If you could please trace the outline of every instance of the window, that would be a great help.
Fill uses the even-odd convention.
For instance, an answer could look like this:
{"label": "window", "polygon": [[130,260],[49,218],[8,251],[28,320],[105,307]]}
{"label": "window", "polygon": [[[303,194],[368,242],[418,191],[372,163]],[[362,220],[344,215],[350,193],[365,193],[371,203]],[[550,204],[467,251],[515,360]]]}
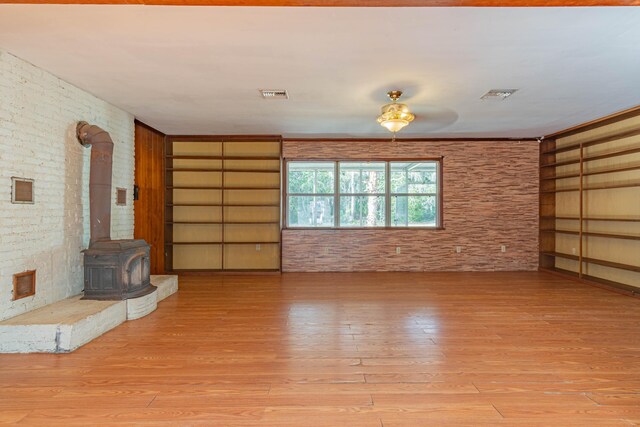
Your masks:
{"label": "window", "polygon": [[435,227],[438,222],[437,210],[438,198],[438,171],[436,162],[390,162],[391,226],[402,226],[407,227],[414,226]]}
{"label": "window", "polygon": [[396,161],[291,161],[287,162],[286,215],[288,227],[308,228],[312,227],[331,228],[396,227],[439,227],[441,223],[440,182],[441,160],[416,160]]}
{"label": "window", "polygon": [[384,227],[386,217],[385,200],[386,194],[385,186],[386,166],[384,162],[373,162],[369,163],[359,162],[342,162],[338,163],[340,180],[339,199],[339,227]]}
{"label": "window", "polygon": [[335,162],[290,162],[287,173],[288,179],[287,191],[288,213],[287,218],[289,227],[333,227],[335,223]]}

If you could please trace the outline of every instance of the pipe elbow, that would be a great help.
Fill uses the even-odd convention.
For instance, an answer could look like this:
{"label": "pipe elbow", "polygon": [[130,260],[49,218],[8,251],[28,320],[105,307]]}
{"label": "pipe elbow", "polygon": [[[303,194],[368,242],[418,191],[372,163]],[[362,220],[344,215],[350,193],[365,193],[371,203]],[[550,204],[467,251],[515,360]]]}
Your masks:
{"label": "pipe elbow", "polygon": [[76,134],[79,141],[83,146],[87,146],[99,144],[108,144],[112,146],[113,142],[108,132],[99,127],[95,125],[92,125],[84,121],[80,121],[77,125],[76,130]]}

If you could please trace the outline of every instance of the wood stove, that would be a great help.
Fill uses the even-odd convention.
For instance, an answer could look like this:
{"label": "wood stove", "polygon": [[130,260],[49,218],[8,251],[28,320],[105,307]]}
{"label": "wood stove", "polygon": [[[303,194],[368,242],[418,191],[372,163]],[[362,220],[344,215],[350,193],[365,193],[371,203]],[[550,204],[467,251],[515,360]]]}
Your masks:
{"label": "wood stove", "polygon": [[97,126],[83,122],[77,124],[77,136],[82,146],[91,146],[90,195],[90,212],[91,234],[89,248],[84,251],[84,299],[101,300],[123,300],[143,296],[155,291],[156,287],[150,284],[149,245],[143,240],[112,240],[110,236],[112,192],[112,164],[113,142],[109,134]]}
{"label": "wood stove", "polygon": [[150,269],[149,246],[144,240],[113,240],[102,242],[97,242],[84,251],[84,270],[85,274],[84,287],[84,299],[105,300],[121,300],[143,296],[154,291],[156,288],[150,284]]}

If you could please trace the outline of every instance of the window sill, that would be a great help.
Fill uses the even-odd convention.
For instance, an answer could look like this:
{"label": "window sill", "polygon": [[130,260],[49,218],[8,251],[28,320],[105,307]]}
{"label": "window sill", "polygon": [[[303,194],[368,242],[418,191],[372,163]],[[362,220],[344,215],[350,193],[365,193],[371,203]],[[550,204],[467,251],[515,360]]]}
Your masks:
{"label": "window sill", "polygon": [[436,227],[418,226],[413,227],[283,227],[282,231],[287,231],[294,230],[292,231],[300,230],[307,231],[311,230],[328,231],[355,231],[353,230],[365,231],[376,230],[374,231],[385,230],[425,230],[440,231],[445,230],[445,227]]}

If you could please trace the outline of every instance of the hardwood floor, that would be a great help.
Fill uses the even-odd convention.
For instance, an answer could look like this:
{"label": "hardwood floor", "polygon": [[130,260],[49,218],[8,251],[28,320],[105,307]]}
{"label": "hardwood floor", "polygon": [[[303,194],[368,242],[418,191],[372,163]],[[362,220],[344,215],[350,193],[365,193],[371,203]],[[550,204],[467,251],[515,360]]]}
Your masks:
{"label": "hardwood floor", "polygon": [[254,276],[181,277],[179,293],[165,300],[151,316],[124,324],[69,355],[0,355],[0,423],[46,426],[61,425],[99,425],[326,426],[467,426],[490,425],[529,426],[627,426],[640,424],[640,300],[541,273],[328,273]]}

